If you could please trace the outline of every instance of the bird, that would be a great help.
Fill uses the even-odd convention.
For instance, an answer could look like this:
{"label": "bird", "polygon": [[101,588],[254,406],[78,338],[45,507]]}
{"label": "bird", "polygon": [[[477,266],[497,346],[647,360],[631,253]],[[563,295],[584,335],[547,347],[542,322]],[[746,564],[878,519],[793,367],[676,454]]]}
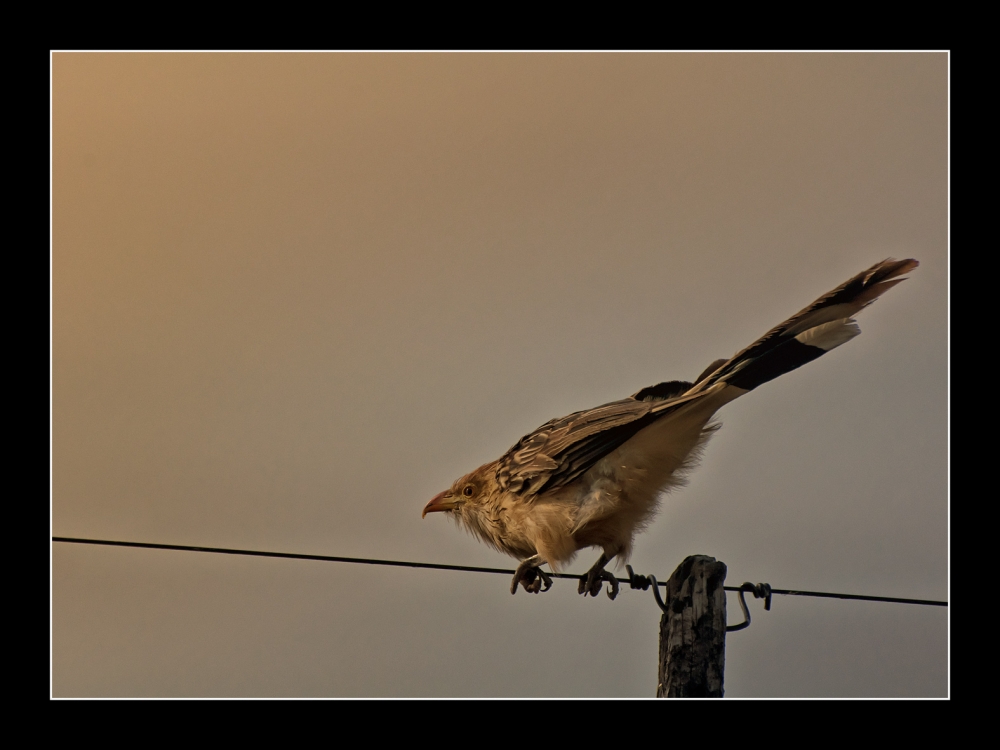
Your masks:
{"label": "bird", "polygon": [[452,516],[463,527],[489,546],[520,560],[509,588],[514,595],[520,586],[531,594],[550,589],[553,579],[541,568],[545,564],[556,573],[583,549],[595,547],[601,551],[596,563],[579,579],[578,593],[598,597],[605,580],[609,583],[608,596],[613,600],[618,592],[617,578],[605,568],[614,558],[620,566],[629,560],[635,536],[651,523],[663,495],[683,485],[700,460],[707,442],[720,426],[715,414],[726,404],[846,343],[861,332],[854,316],[920,265],[915,259],[886,259],[859,273],[775,327],[730,358],[713,361],[693,382],[673,380],[643,388],[629,397],[550,420],[516,442],[503,456],[475,469],[432,498],[423,508],[422,517],[438,511]]}

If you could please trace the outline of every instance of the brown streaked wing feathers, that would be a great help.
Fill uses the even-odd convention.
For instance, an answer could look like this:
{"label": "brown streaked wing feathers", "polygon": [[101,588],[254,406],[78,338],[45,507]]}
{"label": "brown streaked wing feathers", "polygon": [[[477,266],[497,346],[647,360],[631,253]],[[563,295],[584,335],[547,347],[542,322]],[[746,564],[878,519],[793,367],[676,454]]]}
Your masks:
{"label": "brown streaked wing feathers", "polygon": [[653,412],[653,407],[663,404],[625,399],[552,420],[518,441],[498,462],[497,478],[502,488],[528,496],[546,489],[553,489],[563,486],[579,476],[602,457],[619,446],[661,415]]}
{"label": "brown streaked wing feathers", "polygon": [[631,398],[621,400],[552,420],[518,441],[498,462],[496,473],[498,482],[503,489],[520,494],[527,499],[544,490],[558,489],[575,480],[606,455],[620,446],[645,427],[689,401],[707,396],[709,391],[657,401],[638,401]]}

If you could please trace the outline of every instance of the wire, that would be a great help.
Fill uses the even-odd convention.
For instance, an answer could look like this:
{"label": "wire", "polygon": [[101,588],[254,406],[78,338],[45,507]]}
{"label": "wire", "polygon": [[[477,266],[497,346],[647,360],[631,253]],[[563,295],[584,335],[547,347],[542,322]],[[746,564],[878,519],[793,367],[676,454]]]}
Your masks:
{"label": "wire", "polygon": [[[513,575],[516,571],[508,569],[361,558],[277,552],[210,547],[119,541],[53,536],[52,542],[196,552],[276,558],[336,562],[442,570],[448,570]],[[771,594],[884,602],[948,607],[948,602],[944,601],[796,590],[771,588]],[[580,574],[550,573],[550,577],[575,580],[580,580]],[[740,591],[742,587],[724,586],[725,591]],[[630,578],[616,578],[621,583],[630,583]],[[666,587],[667,582],[658,582],[658,586]]]}

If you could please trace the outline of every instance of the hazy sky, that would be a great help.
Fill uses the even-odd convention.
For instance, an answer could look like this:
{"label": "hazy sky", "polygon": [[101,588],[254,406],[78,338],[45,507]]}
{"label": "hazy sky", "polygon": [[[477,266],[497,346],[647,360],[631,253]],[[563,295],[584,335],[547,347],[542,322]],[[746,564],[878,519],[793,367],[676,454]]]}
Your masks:
{"label": "hazy sky", "polygon": [[[328,54],[53,54],[53,533],[57,535],[509,567],[516,562],[483,546],[440,515],[419,517],[428,499],[550,418],[622,397],[658,381],[693,377],[860,270],[885,257],[916,257],[922,266],[858,318],[863,336],[731,404],[688,487],[665,498],[657,522],[636,540],[633,567],[663,579],[689,554],[710,554],[729,565],[728,583],[938,599],[948,598],[947,367],[947,54]],[[502,576],[56,544],[52,552],[52,683],[55,696],[654,696],[659,613],[650,593],[624,590],[617,600],[581,598],[568,580],[542,595],[510,594]],[[771,612],[752,600],[753,625],[727,638],[726,696],[943,696],[948,691],[948,614],[943,608],[775,597]],[[586,571],[599,553],[585,550],[569,570]]]}

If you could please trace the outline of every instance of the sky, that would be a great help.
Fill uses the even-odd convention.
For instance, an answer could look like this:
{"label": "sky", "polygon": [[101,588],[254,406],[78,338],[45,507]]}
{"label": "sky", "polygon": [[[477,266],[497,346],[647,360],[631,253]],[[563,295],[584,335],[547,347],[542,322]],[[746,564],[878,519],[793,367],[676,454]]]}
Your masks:
{"label": "sky", "polygon": [[[862,336],[723,408],[722,425],[686,487],[664,497],[656,522],[636,539],[633,568],[664,580],[688,554],[709,554],[728,565],[727,585],[764,581],[775,587],[942,600],[948,598],[948,56],[944,53],[160,53],[55,53],[52,57],[52,529],[53,535],[512,568],[517,562],[482,545],[439,513],[420,519],[427,500],[549,419],[617,399],[662,380],[693,378],[851,276],[886,257],[917,258],[921,267],[858,317]],[[579,597],[573,581],[558,580],[544,595],[511,594],[504,576],[55,543],[51,552],[52,695],[66,697],[653,697],[656,687],[659,611],[650,593],[624,589],[617,599]],[[948,612],[946,608],[776,596],[769,612],[751,598],[752,626],[726,637],[726,697],[933,697],[949,695]],[[568,571],[584,572],[600,552],[584,549]],[[737,599],[729,595],[729,620],[740,621]]]}

